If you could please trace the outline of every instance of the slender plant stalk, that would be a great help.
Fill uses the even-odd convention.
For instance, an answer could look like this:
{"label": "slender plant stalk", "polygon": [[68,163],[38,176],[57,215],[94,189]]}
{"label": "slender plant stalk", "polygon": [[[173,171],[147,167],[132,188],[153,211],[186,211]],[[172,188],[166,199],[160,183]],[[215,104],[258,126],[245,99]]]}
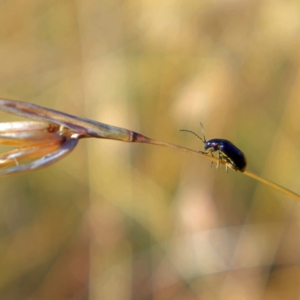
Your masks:
{"label": "slender plant stalk", "polygon": [[263,178],[253,173],[246,171],[243,174],[261,182],[291,197],[300,201],[300,195],[280,185]]}
{"label": "slender plant stalk", "polygon": [[[199,152],[186,148],[176,145],[158,141],[149,139],[150,140],[145,143],[161,146],[172,148],[176,150],[182,151],[191,154],[195,155],[199,157],[204,158],[211,161],[225,165],[226,165],[226,162],[222,161],[221,162],[216,158],[209,155],[201,154],[203,153]],[[255,174],[248,171],[246,171],[240,174],[242,174],[248,176],[265,184],[299,201],[300,201],[300,195],[299,195],[288,189],[280,185],[263,178]]]}
{"label": "slender plant stalk", "polygon": [[[73,150],[80,138],[86,138],[90,137],[115,140],[127,142],[142,143],[171,148],[203,158],[226,166],[226,161],[220,161],[216,158],[184,147],[152,139],[133,131],[118,127],[109,125],[84,118],[74,116],[61,112],[25,102],[5,99],[0,99],[0,110],[13,114],[40,121],[38,122],[22,122],[0,123],[0,143],[5,144],[18,145],[24,143],[25,147],[19,148],[19,154],[17,149],[12,152],[8,152],[3,155],[3,165],[10,164],[17,162],[17,158],[21,157],[22,161],[32,157],[42,157],[30,163],[23,165],[16,164],[8,170],[0,171],[0,175],[5,175],[33,170],[43,167],[55,162]],[[243,174],[261,182],[287,195],[300,201],[300,195],[297,194],[279,185],[247,171],[240,174]],[[45,149],[49,149],[49,153],[45,155]],[[53,151],[53,143],[56,151]],[[43,147],[40,147],[41,141]]]}

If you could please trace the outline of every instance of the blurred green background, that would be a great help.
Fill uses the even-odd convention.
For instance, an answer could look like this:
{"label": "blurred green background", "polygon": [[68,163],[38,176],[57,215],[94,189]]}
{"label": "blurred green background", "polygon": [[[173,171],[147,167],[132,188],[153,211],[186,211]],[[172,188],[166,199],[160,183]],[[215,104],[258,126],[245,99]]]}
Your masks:
{"label": "blurred green background", "polygon": [[[218,171],[207,161],[165,148],[103,140],[83,139],[71,154],[57,164],[35,172],[0,178],[0,299],[105,299],[123,300],[132,299],[177,300],[194,299],[297,299],[300,295],[300,207],[298,202],[231,169],[227,175],[223,167]],[[149,137],[199,150],[203,149],[202,141],[178,129],[189,129],[201,134],[199,123],[203,122],[207,138],[220,137],[230,139],[247,154],[249,170],[299,193],[300,101],[299,47],[300,43],[300,2],[296,0],[260,1],[213,0],[121,1],[1,0],[0,5],[0,97],[26,101],[139,132]],[[20,118],[1,113],[2,122]]]}

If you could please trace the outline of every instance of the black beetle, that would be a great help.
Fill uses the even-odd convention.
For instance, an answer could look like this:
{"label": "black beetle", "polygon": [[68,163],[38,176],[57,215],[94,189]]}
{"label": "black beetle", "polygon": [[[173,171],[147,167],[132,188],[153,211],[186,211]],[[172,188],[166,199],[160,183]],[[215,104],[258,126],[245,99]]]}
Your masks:
{"label": "black beetle", "polygon": [[[237,171],[244,172],[247,165],[247,161],[245,156],[243,152],[232,143],[225,139],[219,139],[217,138],[206,141],[206,140],[202,123],[200,123],[202,129],[203,139],[198,135],[192,131],[188,130],[180,130],[185,131],[192,133],[198,137],[204,144],[204,148],[206,152],[199,151],[204,154],[210,154],[214,157],[213,152],[218,151],[218,157],[221,162],[222,159],[226,161],[226,172],[229,167]],[[219,168],[220,163],[218,163],[216,168]]]}

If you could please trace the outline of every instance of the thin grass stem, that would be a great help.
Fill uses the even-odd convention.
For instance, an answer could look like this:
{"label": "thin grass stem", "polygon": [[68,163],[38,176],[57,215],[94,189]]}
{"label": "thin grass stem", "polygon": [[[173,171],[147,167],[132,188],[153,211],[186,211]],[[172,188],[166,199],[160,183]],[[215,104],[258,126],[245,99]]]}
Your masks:
{"label": "thin grass stem", "polygon": [[[61,144],[61,149],[48,154],[27,166],[18,166],[0,173],[2,175],[31,170],[51,164],[67,154],[76,146],[78,139],[91,137],[96,138],[109,139],[127,142],[143,143],[170,148],[197,156],[228,167],[228,163],[224,160],[213,157],[200,151],[195,151],[181,146],[152,139],[133,131],[118,127],[71,115],[58,111],[46,108],[26,102],[4,99],[0,99],[0,110],[20,116],[37,120],[44,122],[19,122],[3,123],[0,127],[0,131],[3,135],[2,142],[20,144],[33,142],[33,145],[46,139],[55,140],[57,139],[56,133],[66,137],[66,142]],[[299,201],[300,201],[300,195],[291,191],[290,190],[250,172],[246,171],[241,173],[265,184]],[[24,157],[26,157],[26,153],[25,149],[21,147],[19,151],[24,151]],[[202,125],[201,123],[204,140],[205,138]],[[5,132],[10,132],[6,137]],[[38,150],[34,155],[39,154]],[[42,130],[46,130],[45,134]],[[194,133],[197,136],[202,140],[198,135]],[[40,155],[44,154],[41,151]]]}

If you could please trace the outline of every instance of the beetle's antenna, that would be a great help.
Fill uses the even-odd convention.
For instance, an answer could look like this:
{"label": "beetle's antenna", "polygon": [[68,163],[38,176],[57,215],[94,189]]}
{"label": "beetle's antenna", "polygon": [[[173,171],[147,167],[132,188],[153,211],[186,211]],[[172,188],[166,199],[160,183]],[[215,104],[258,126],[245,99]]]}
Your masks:
{"label": "beetle's antenna", "polygon": [[[189,130],[182,129],[179,131],[183,131],[188,132],[193,134],[197,137],[204,143],[207,141],[204,140],[198,135],[194,132]],[[204,137],[205,139],[205,136]]]}
{"label": "beetle's antenna", "polygon": [[206,143],[206,137],[205,137],[203,124],[200,122],[200,123],[202,130],[203,137],[204,139],[204,143]]}

